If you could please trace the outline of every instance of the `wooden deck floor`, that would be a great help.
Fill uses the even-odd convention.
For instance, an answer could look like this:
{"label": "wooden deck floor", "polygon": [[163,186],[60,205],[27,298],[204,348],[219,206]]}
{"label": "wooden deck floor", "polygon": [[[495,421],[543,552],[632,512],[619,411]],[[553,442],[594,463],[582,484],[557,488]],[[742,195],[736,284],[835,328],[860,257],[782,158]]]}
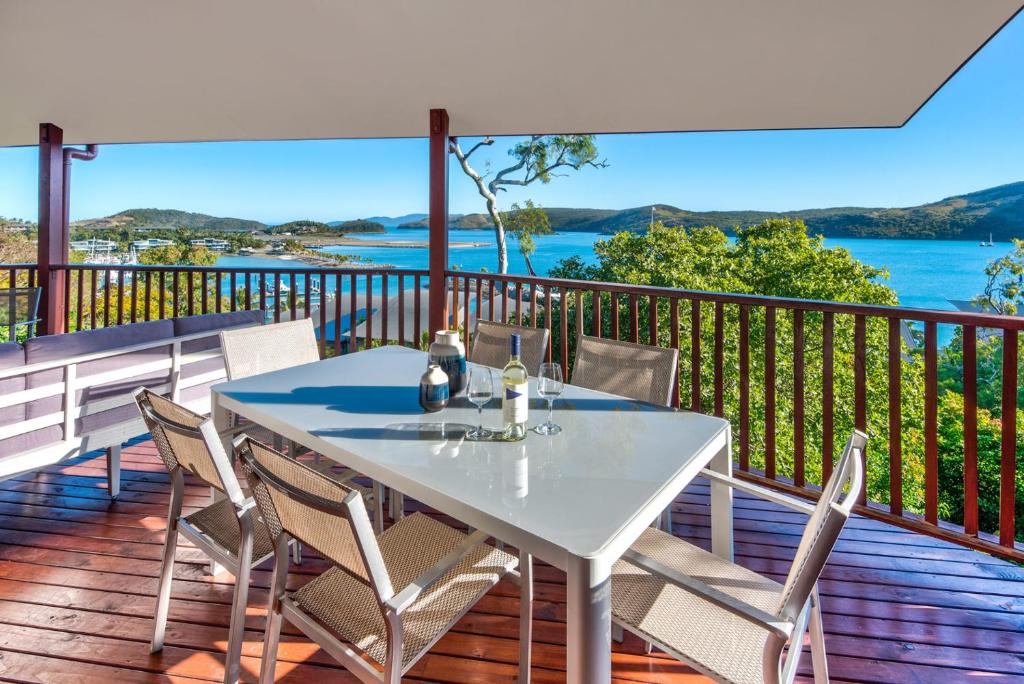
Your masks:
{"label": "wooden deck floor", "polygon": [[[167,478],[150,442],[142,442],[124,450],[124,492],[113,504],[105,493],[104,459],[89,455],[57,468],[0,483],[0,680],[24,682],[215,681],[221,677],[231,591],[231,576],[208,577],[194,548],[179,549],[165,650],[155,657],[147,652],[168,493]],[[832,678],[837,682],[893,682],[1024,681],[1024,569],[974,552],[858,517],[846,529],[821,583]],[[409,681],[466,682],[513,681],[517,671],[518,587],[503,581],[414,668]],[[803,523],[799,516],[742,495],[736,502],[736,556],[744,565],[778,578],[786,572]],[[545,565],[537,568],[533,681],[564,681],[565,607],[564,575]],[[644,656],[639,642],[628,640],[612,655],[615,682],[700,682],[707,681],[663,654]],[[328,682],[353,680],[320,651],[293,632],[282,645],[278,672],[281,681]],[[675,505],[676,534],[707,545],[707,487],[696,482]],[[268,570],[254,572],[243,666],[249,679],[258,671]],[[202,505],[207,490],[191,486],[185,506]],[[298,572],[310,574],[323,569],[323,563],[312,557]]]}

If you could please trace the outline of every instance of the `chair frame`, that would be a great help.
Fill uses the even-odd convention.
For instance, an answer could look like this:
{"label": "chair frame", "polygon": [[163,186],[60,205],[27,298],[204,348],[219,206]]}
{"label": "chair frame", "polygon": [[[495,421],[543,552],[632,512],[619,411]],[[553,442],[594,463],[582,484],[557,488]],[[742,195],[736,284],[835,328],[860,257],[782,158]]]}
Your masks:
{"label": "chair frame", "polygon": [[398,592],[394,590],[362,498],[357,491],[350,491],[340,503],[328,500],[297,488],[264,467],[250,452],[251,437],[242,434],[232,442],[236,455],[261,481],[276,488],[283,494],[319,511],[341,518],[348,522],[367,573],[368,584],[374,593],[386,625],[388,655],[382,673],[360,655],[360,651],[340,640],[286,594],[288,570],[287,543],[294,540],[285,529],[275,541],[274,563],[260,677],[260,684],[272,684],[275,674],[277,652],[284,618],[297,627],[362,682],[399,684],[403,675],[478,602],[493,584],[471,601],[428,643],[403,667],[404,626],[402,616],[418,597],[458,564],[469,553],[488,539],[488,535],[480,531],[471,534],[457,547]]}
{"label": "chair frame", "polygon": [[[244,639],[245,623],[251,569],[274,555],[269,553],[248,563],[241,560],[252,557],[254,538],[252,526],[263,523],[255,520],[255,501],[245,497],[212,419],[205,419],[197,429],[210,454],[211,459],[224,488],[221,494],[231,501],[239,523],[240,533],[240,546],[237,550],[226,549],[181,517],[184,489],[184,466],[179,464],[170,472],[172,489],[159,580],[153,631],[150,646],[151,653],[158,653],[163,647],[168,616],[176,549],[179,535],[190,541],[218,567],[226,569],[235,577],[235,581],[225,662],[224,684],[235,684],[239,680],[241,651]],[[187,437],[195,437],[197,430],[157,415],[145,397],[147,388],[138,388],[133,394],[147,423],[158,425],[163,430],[177,433]]]}
{"label": "chair frame", "polygon": [[[809,526],[819,516],[831,511],[840,514],[822,534],[833,538],[826,550],[811,544],[806,562],[817,568],[811,580],[789,577],[786,584],[789,596],[776,615],[750,605],[701,581],[678,572],[639,552],[629,549],[622,558],[658,577],[766,630],[769,634],[763,653],[763,670],[767,684],[790,684],[794,681],[802,650],[791,650],[783,662],[783,652],[787,643],[802,643],[804,634],[809,631],[815,684],[828,684],[829,677],[817,581],[838,536],[851,513],[864,477],[863,467],[859,459],[869,438],[862,432],[855,430],[843,450],[832,477],[822,491],[818,506],[742,480],[705,469],[701,473],[714,483],[726,485],[810,516]],[[637,636],[716,680],[721,675],[707,670],[683,653],[646,635]],[[619,634],[623,630],[632,631],[631,626],[613,616],[613,626]],[[849,481],[849,494],[839,503],[843,484]]]}
{"label": "chair frame", "polygon": [[[274,330],[292,329],[308,334],[310,358],[299,363],[313,363],[320,360],[320,354],[315,335],[315,329],[312,318],[303,318],[255,327],[226,330],[221,333],[220,342],[228,382],[248,375],[236,376],[237,370],[232,368],[231,353],[234,338],[248,334],[254,335],[265,334],[272,335]],[[378,533],[383,531],[383,511],[384,487],[375,481],[372,486],[375,506],[374,525]],[[278,451],[286,451],[292,457],[298,456],[298,444],[275,434],[273,438],[273,447]],[[245,431],[247,426],[237,422],[237,416],[231,416],[232,425],[220,433],[222,437],[232,439]],[[340,482],[346,482],[358,476],[355,471],[350,470],[335,478]],[[301,564],[301,545],[296,544],[293,549],[296,563]],[[321,461],[320,453],[314,452],[314,463],[319,465]],[[274,370],[279,370],[292,366],[283,366]]]}

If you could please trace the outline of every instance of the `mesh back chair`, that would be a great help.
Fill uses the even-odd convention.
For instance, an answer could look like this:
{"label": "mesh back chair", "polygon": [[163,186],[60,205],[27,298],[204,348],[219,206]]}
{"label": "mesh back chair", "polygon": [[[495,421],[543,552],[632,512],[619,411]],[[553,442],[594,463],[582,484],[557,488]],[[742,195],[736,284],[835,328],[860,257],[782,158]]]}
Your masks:
{"label": "mesh back chair", "polygon": [[496,368],[503,368],[509,360],[509,337],[513,332],[521,335],[521,360],[529,373],[537,374],[541,364],[545,359],[548,348],[549,332],[548,328],[534,328],[477,320],[469,356],[469,361]]}
{"label": "mesh back chair", "polygon": [[[678,366],[679,350],[644,345],[583,335],[579,337],[571,380],[572,384],[594,390],[622,396],[638,401],[671,407]],[[657,524],[661,529],[671,532],[672,526],[671,505],[662,514]]]}
{"label": "mesh back chair", "polygon": [[[168,515],[151,647],[153,653],[162,650],[168,613],[176,547],[179,535],[185,537],[213,561],[230,571],[236,577],[225,665],[225,682],[232,684],[238,681],[251,567],[273,555],[273,545],[267,529],[253,514],[253,503],[242,490],[213,422],[145,388],[139,388],[134,396],[160,455],[171,476],[172,492]],[[185,472],[195,476],[218,492],[220,498],[210,505],[187,516],[182,515]]]}
{"label": "mesh back chair", "polygon": [[[467,535],[420,513],[403,518],[376,536],[371,528],[362,498],[353,490],[243,435],[235,440],[235,448],[274,543],[275,560],[260,679],[265,684],[273,682],[282,621],[286,618],[362,681],[398,684],[400,677],[518,562],[514,557],[485,544],[486,534]],[[286,592],[288,566],[286,544],[292,538],[318,550],[332,567],[293,593]]]}
{"label": "mesh back chair", "polygon": [[579,337],[571,380],[572,384],[594,390],[624,396],[637,401],[667,406],[672,406],[671,395],[674,388],[678,365],[678,350],[637,344],[583,335]]}
{"label": "mesh back chair", "polygon": [[[312,319],[301,319],[293,321],[222,331],[220,337],[228,380],[234,380],[320,361],[319,349]],[[320,464],[320,454],[314,454],[315,467],[327,476],[349,483],[370,501],[376,501],[375,524],[380,532],[383,528],[383,498],[381,488],[375,486],[372,490],[351,481],[359,474],[347,468],[338,473],[332,469],[333,462]],[[297,455],[296,445],[260,427],[249,424],[241,424],[234,427],[231,432],[237,434],[244,430],[252,437],[272,443],[279,450],[285,449],[292,457]]]}
{"label": "mesh back chair", "polygon": [[312,319],[302,319],[293,321],[222,331],[221,342],[228,379],[233,380],[319,361],[320,357]]}
{"label": "mesh back chair", "polygon": [[820,684],[828,681],[817,581],[855,503],[864,476],[861,458],[867,439],[862,432],[853,433],[816,506],[712,471],[703,471],[711,480],[759,495],[810,516],[785,583],[780,584],[658,530],[648,528],[612,570],[612,621],[716,680],[741,684],[793,682],[806,633],[809,629],[815,681]]}

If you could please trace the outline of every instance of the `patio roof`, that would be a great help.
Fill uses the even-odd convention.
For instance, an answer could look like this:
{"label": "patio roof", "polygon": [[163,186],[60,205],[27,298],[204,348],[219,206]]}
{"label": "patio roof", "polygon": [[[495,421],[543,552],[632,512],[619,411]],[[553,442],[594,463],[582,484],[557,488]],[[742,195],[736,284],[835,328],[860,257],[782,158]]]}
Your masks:
{"label": "patio roof", "polygon": [[898,2],[691,0],[553,2],[549,0],[416,2],[388,0],[346,2],[249,0],[142,2],[131,0],[41,0],[34,2],[0,1],[0,75],[5,105],[0,110],[0,146],[37,144],[39,122],[52,121],[63,127],[67,143],[400,137],[426,135],[428,108],[447,108],[453,136],[559,132],[624,132],[900,126],[1022,6],[1018,0],[905,0]]}

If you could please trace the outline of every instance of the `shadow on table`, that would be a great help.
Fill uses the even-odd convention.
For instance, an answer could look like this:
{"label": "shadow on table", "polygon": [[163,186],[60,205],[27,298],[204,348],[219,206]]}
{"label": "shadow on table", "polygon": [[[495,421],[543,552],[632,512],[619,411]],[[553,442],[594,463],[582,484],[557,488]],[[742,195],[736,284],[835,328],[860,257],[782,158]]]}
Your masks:
{"label": "shadow on table", "polygon": [[351,428],[326,428],[310,431],[313,435],[321,437],[349,439],[380,440],[423,441],[435,442],[447,440],[463,440],[472,426],[462,423],[446,422],[414,423],[396,423],[381,427]]}
{"label": "shadow on table", "polygon": [[[324,387],[301,387],[289,392],[256,392],[234,391],[225,393],[231,398],[244,403],[255,404],[282,404],[326,406],[328,410],[352,414],[424,415],[418,400],[418,386],[355,386],[337,385]],[[672,411],[673,409],[616,397],[568,397],[555,399],[555,410],[610,411]],[[463,396],[456,396],[449,403],[449,408],[476,408]],[[530,410],[546,410],[546,401],[535,397],[530,397]],[[487,405],[487,411],[497,407],[500,403],[497,397]]]}
{"label": "shadow on table", "polygon": [[241,402],[251,404],[285,404],[326,406],[328,410],[358,414],[422,414],[423,410],[418,403],[418,386],[352,386],[338,385],[323,387],[301,387],[289,392],[251,392],[239,391],[227,392],[226,396]]}

